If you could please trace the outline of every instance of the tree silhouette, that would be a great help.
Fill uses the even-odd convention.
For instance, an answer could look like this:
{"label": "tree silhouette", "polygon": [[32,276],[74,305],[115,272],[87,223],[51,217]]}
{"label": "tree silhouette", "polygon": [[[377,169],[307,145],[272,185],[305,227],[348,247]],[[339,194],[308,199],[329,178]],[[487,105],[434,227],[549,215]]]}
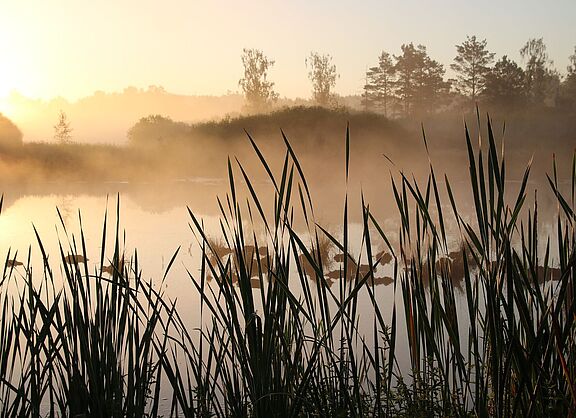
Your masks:
{"label": "tree silhouette", "polygon": [[526,97],[525,78],[525,74],[522,68],[515,62],[508,59],[506,54],[496,63],[491,71],[486,75],[485,82],[485,88],[483,92],[483,96],[488,103],[495,106],[510,109],[516,108],[525,103]]}
{"label": "tree silhouette", "polygon": [[243,53],[241,58],[244,68],[244,77],[239,80],[239,86],[242,88],[250,110],[258,112],[265,110],[278,99],[278,95],[273,89],[274,83],[267,80],[267,73],[269,68],[273,66],[275,61],[267,58],[261,50],[253,49],[243,49]]}
{"label": "tree silhouette", "polygon": [[551,69],[553,63],[548,57],[545,44],[542,37],[538,39],[529,39],[525,45],[521,48],[520,53],[522,57],[526,62],[525,74],[527,95],[531,102],[536,105],[543,105],[546,99],[550,99],[551,96],[556,94],[557,89],[559,82],[559,77],[557,73]]}
{"label": "tree silhouette", "polygon": [[567,75],[561,87],[563,105],[566,107],[576,107],[576,46],[574,49],[574,54],[569,57],[569,64],[567,67]]}
{"label": "tree silhouette", "polygon": [[174,141],[187,135],[189,131],[189,126],[183,122],[174,122],[171,118],[158,115],[150,115],[140,119],[137,123],[128,130],[127,135],[130,144],[141,146],[161,146]]}
{"label": "tree silhouette", "polygon": [[403,113],[407,115],[423,113],[428,113],[437,105],[442,96],[448,92],[449,84],[442,79],[445,72],[444,67],[436,61],[431,59],[427,54],[425,46],[421,45],[414,47],[413,43],[401,45],[402,54],[394,57],[396,61],[395,68],[397,76],[396,87],[396,93],[401,101]]}
{"label": "tree silhouette", "polygon": [[385,116],[389,116],[390,106],[394,96],[395,68],[390,55],[383,51],[379,57],[379,65],[375,67],[371,67],[367,72],[367,82],[364,87],[367,104],[372,104],[376,107],[382,110]]}
{"label": "tree silhouette", "polygon": [[321,106],[328,106],[335,103],[335,98],[332,90],[335,86],[337,77],[339,77],[336,70],[336,66],[332,63],[332,58],[329,54],[321,55],[316,52],[312,52],[309,57],[306,58],[305,63],[309,69],[308,76],[312,83],[313,95],[314,101]]}
{"label": "tree silhouette", "polygon": [[569,57],[569,64],[567,68],[568,76],[576,76],[576,47],[574,47],[574,54]]}
{"label": "tree silhouette", "polygon": [[71,143],[72,135],[71,137],[72,130],[71,126],[66,114],[61,110],[60,110],[57,124],[54,127],[54,140],[58,143],[62,144],[66,144]]}
{"label": "tree silhouette", "polygon": [[485,84],[485,78],[490,70],[489,66],[494,60],[494,53],[489,52],[486,47],[487,43],[485,39],[481,41],[477,40],[476,36],[468,37],[461,45],[456,45],[457,55],[454,59],[455,63],[451,64],[451,68],[458,73],[456,86],[459,92],[469,97],[473,102],[477,100],[478,95],[481,94]]}

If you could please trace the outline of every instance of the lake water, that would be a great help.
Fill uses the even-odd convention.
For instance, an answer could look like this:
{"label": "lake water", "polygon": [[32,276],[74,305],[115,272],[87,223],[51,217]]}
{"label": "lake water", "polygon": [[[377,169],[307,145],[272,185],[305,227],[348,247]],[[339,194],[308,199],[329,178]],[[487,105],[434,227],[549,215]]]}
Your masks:
{"label": "lake water", "polygon": [[[216,195],[224,199],[228,186],[224,179],[196,179],[158,184],[77,184],[37,186],[24,190],[10,190],[5,195],[5,202],[0,219],[0,258],[5,261],[8,251],[13,255],[17,250],[18,260],[25,263],[30,248],[31,264],[36,285],[42,278],[42,258],[38,242],[34,231],[35,227],[49,256],[50,264],[57,280],[63,276],[59,244],[62,243],[64,254],[81,253],[80,216],[85,240],[89,271],[95,273],[99,269],[104,218],[107,212],[108,221],[104,265],[113,259],[115,233],[117,194],[120,193],[120,236],[126,240],[120,244],[129,259],[137,251],[142,278],[159,285],[173,254],[180,249],[162,288],[168,300],[176,299],[179,312],[192,327],[198,325],[199,296],[189,277],[189,273],[198,278],[200,274],[201,256],[200,246],[189,225],[191,221],[187,207],[203,222],[207,235],[216,239],[221,236]],[[342,238],[343,189],[327,193],[334,200],[315,213],[318,222],[338,238]],[[354,255],[363,254],[361,263],[366,264],[359,213],[359,205],[350,198],[350,253]],[[399,220],[393,201],[389,198],[384,206],[375,209],[385,216],[376,217],[394,244],[398,236]],[[376,287],[376,296],[386,320],[390,320],[394,297],[394,286],[387,283]],[[366,303],[360,304],[360,313],[366,321],[359,324],[367,335],[371,335],[373,315],[367,293],[363,293]],[[273,193],[270,184],[261,181],[259,187],[271,196],[262,203],[266,212],[271,213]],[[376,230],[371,230],[373,254],[385,249],[384,241],[378,238]],[[375,275],[382,278],[393,276],[393,264],[379,265]],[[340,269],[341,264],[332,260],[337,251],[333,247],[330,253],[331,263],[325,266],[327,271]],[[266,242],[264,231],[259,229],[256,236],[260,242]],[[330,290],[338,294],[339,283],[335,281]],[[24,273],[22,266],[15,270],[16,279]],[[304,238],[308,234],[303,227],[299,232]],[[63,217],[64,227],[57,212],[57,207]],[[401,339],[398,353],[404,353]],[[403,315],[399,309],[399,321]],[[400,300],[400,291],[395,297]]]}
{"label": "lake water", "polygon": [[[198,239],[191,230],[188,208],[202,221],[207,235],[218,241],[222,236],[219,222],[221,217],[216,198],[218,195],[224,203],[229,183],[224,179],[191,179],[160,183],[107,183],[41,184],[18,188],[8,188],[4,194],[4,204],[0,218],[0,259],[5,260],[8,254],[18,253],[17,259],[25,264],[29,249],[35,280],[42,280],[42,258],[37,238],[34,231],[35,227],[48,254],[50,263],[56,277],[63,274],[59,244],[62,244],[64,253],[81,253],[80,216],[85,239],[89,271],[94,272],[99,269],[104,218],[107,213],[108,219],[104,265],[113,259],[116,220],[117,199],[119,195],[121,248],[128,259],[136,252],[143,279],[159,284],[174,253],[180,249],[162,289],[169,299],[178,299],[180,313],[188,312],[191,319],[196,315],[199,297],[187,273],[198,277],[202,258]],[[343,187],[312,185],[312,196],[319,196],[314,219],[338,239],[342,240]],[[367,192],[367,202],[376,201],[370,208],[392,244],[397,245],[400,220],[390,187],[381,187]],[[362,253],[361,265],[367,263],[362,240],[360,192],[351,188],[349,192],[350,253],[356,256]],[[268,182],[257,182],[265,214],[273,214],[273,188]],[[380,285],[377,290],[383,306],[391,305],[393,298],[393,286]],[[454,222],[447,222],[446,226],[449,236],[453,237],[450,250],[458,249],[458,230]],[[373,227],[371,233],[373,254],[387,248]],[[376,277],[393,277],[392,264],[377,267]],[[460,198],[459,211],[471,214],[472,209],[470,199]],[[296,194],[294,198],[296,224],[303,225]],[[256,228],[257,239],[262,243],[269,243],[262,228]],[[543,224],[543,232],[548,235],[553,233],[554,223]],[[341,264],[333,261],[325,267],[326,271],[337,270]],[[249,195],[241,191],[243,185],[239,185],[237,191],[245,203]],[[443,209],[446,218],[451,212],[450,204],[444,204]],[[248,209],[243,205],[244,220],[248,219]],[[307,231],[303,226],[297,233],[307,236]],[[553,207],[545,199],[541,207]],[[24,273],[21,267],[15,271],[16,276]],[[330,259],[338,252],[331,248]],[[57,207],[62,217],[64,228],[57,211]],[[251,207],[256,218],[256,209]],[[546,244],[543,238],[539,244]]]}
{"label": "lake water", "polygon": [[[89,270],[93,272],[99,267],[105,214],[108,218],[105,254],[105,265],[113,259],[116,220],[117,200],[116,193],[120,193],[120,236],[126,240],[120,244],[128,258],[137,251],[140,268],[144,279],[161,280],[174,253],[180,249],[169,273],[164,290],[169,297],[192,298],[197,301],[196,292],[190,282],[187,271],[193,274],[199,272],[201,257],[200,246],[189,225],[192,221],[188,213],[188,208],[203,221],[207,235],[217,239],[221,236],[216,196],[224,196],[223,181],[211,180],[193,184],[187,183],[187,187],[194,188],[201,184],[201,191],[188,194],[180,193],[178,198],[171,197],[170,203],[162,200],[167,188],[186,188],[180,183],[147,186],[159,192],[150,196],[141,194],[127,185],[109,187],[107,193],[94,192],[89,194],[76,190],[74,194],[53,192],[43,194],[5,195],[4,207],[0,216],[0,259],[5,260],[10,250],[11,258],[16,252],[18,260],[25,263],[30,250],[32,270],[40,280],[43,265],[41,251],[34,229],[35,228],[49,257],[50,264],[56,276],[62,274],[59,244],[63,246],[64,253],[82,253],[80,227],[81,222],[85,240]],[[359,239],[351,239],[351,252],[358,254],[362,226],[353,222],[350,227],[352,237]],[[383,269],[387,275],[391,275],[391,269]],[[259,239],[266,241],[263,231]],[[374,253],[380,248],[374,247]],[[155,204],[154,198],[160,202]],[[328,217],[320,215],[324,220]]]}
{"label": "lake water", "polygon": [[[199,279],[202,256],[198,240],[190,228],[191,221],[188,208],[202,221],[207,235],[217,240],[221,237],[219,213],[216,196],[224,201],[228,186],[224,179],[193,179],[154,184],[134,184],[122,183],[90,185],[84,183],[61,185],[31,186],[23,190],[10,189],[5,192],[5,199],[0,218],[0,259],[5,260],[9,251],[12,257],[16,251],[18,260],[25,263],[29,252],[35,285],[41,285],[43,263],[35,228],[49,257],[49,261],[57,281],[63,277],[59,244],[63,246],[64,253],[81,253],[80,216],[85,240],[89,271],[96,274],[100,265],[104,216],[108,216],[104,265],[113,258],[116,219],[117,195],[120,195],[120,225],[121,247],[129,259],[137,251],[142,278],[148,280],[163,291],[167,300],[176,300],[179,313],[191,329],[200,325],[199,318],[200,296],[189,278],[189,273]],[[385,320],[390,322],[394,299],[398,305],[398,336],[396,354],[399,366],[404,370],[409,371],[410,361],[401,301],[403,297],[399,288],[395,295],[393,284],[375,286],[375,296]],[[338,239],[342,238],[343,189],[318,189],[324,203],[319,205],[325,209],[315,212],[316,220]],[[375,199],[377,204],[370,207],[379,214],[376,218],[395,246],[398,239],[399,221],[391,190],[382,188],[379,192],[384,198]],[[351,190],[350,207],[350,253],[354,255],[366,254],[362,241],[362,226],[359,220],[359,190]],[[359,306],[359,332],[370,339],[373,331],[373,312],[367,292],[362,291]],[[262,182],[257,185],[266,197],[262,203],[266,214],[271,212],[273,200],[273,191],[270,183]],[[466,319],[468,314],[462,292],[457,294],[458,318]],[[383,240],[377,238],[376,230],[371,230],[373,254],[385,248]],[[17,267],[13,275],[12,288],[22,288],[23,267]],[[376,277],[393,277],[393,266],[389,265],[377,267]],[[326,270],[338,270],[340,264],[332,259],[337,252],[334,247],[330,253],[331,263],[326,266]],[[267,241],[264,230],[256,228],[255,232],[260,244]],[[165,282],[161,281],[172,257],[179,250]],[[449,236],[456,237],[457,231],[455,224],[447,225]],[[470,202],[463,199],[460,208],[470,213]],[[465,335],[468,324],[464,320],[459,324],[461,335]],[[331,289],[338,295],[339,284],[336,280]],[[308,237],[304,227],[297,231],[303,238]],[[299,286],[296,278],[294,292],[299,293]],[[213,281],[208,284],[216,290],[218,284]],[[248,218],[247,209],[243,209],[244,217]],[[454,238],[451,250],[458,244]],[[449,204],[442,210],[451,211]],[[57,207],[62,217],[63,225],[58,214]],[[361,263],[367,263],[364,255]],[[552,226],[545,231],[552,232]]]}

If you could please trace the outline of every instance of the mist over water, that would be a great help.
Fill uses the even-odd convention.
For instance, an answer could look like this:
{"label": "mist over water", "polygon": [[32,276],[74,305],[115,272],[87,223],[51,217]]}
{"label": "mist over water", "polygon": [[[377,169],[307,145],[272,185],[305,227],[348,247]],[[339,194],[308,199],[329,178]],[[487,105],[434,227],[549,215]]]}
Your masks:
{"label": "mist over water", "polygon": [[33,1],[0,3],[0,317],[0,417],[360,417],[576,416],[576,50],[573,26],[575,0],[526,5],[521,1],[450,4],[446,2],[269,2],[111,1],[58,4]]}
{"label": "mist over water", "polygon": [[[356,222],[361,222],[361,198],[369,205],[371,212],[388,227],[387,234],[397,234],[399,218],[391,182],[398,182],[402,173],[414,181],[424,190],[429,173],[429,163],[433,165],[444,201],[448,202],[444,175],[448,179],[459,209],[473,215],[463,121],[468,123],[470,135],[476,143],[488,142],[485,128],[477,132],[473,116],[447,115],[427,118],[421,125],[414,120],[390,121],[377,115],[299,108],[270,114],[196,125],[179,124],[163,118],[158,126],[141,123],[140,135],[127,145],[109,146],[26,144],[21,148],[6,150],[0,166],[3,176],[4,212],[1,217],[4,226],[3,251],[11,246],[24,256],[27,246],[36,242],[30,226],[34,222],[40,232],[53,231],[59,222],[55,212],[58,206],[66,221],[77,222],[79,210],[86,225],[102,224],[107,199],[109,211],[116,196],[120,196],[121,218],[134,249],[149,251],[156,264],[162,259],[169,259],[175,248],[192,246],[187,207],[197,216],[215,219],[220,215],[217,196],[225,203],[229,187],[228,159],[233,169],[238,189],[248,198],[250,193],[240,169],[244,169],[261,200],[265,213],[272,213],[274,204],[272,184],[248,137],[252,137],[273,173],[280,175],[287,151],[281,129],[298,158],[310,190],[317,220],[327,228],[341,224],[345,193],[349,200],[349,217]],[[503,135],[503,119],[493,119],[498,144],[507,159],[507,183],[509,198],[513,199],[528,163],[532,164],[528,191],[538,190],[540,212],[553,214],[556,208],[545,175],[552,172],[553,155],[558,168],[560,188],[569,188],[569,183],[563,175],[570,166],[573,144],[569,126],[574,120],[542,117],[540,124],[530,121],[531,130],[522,126],[527,120],[520,118],[508,123]],[[345,140],[347,125],[350,130],[350,171],[347,182],[345,175]],[[98,228],[94,228],[94,242],[100,240]],[[149,274],[156,277],[159,270],[157,265]],[[149,249],[139,248],[138,242],[142,242]],[[29,216],[34,214],[40,217],[36,221]],[[558,126],[558,120],[568,125]]]}
{"label": "mist over water", "polygon": [[[406,303],[394,278],[408,273],[410,256],[420,260],[422,269],[431,267],[414,231],[415,244],[405,242],[405,223],[397,203],[404,178],[413,188],[407,195],[420,193],[429,202],[434,223],[440,219],[429,180],[433,167],[448,242],[432,263],[439,271],[451,256],[455,271],[462,245],[462,230],[454,215],[451,199],[455,201],[460,219],[477,228],[464,121],[475,153],[487,150],[489,136],[484,117],[479,128],[472,115],[445,114],[437,117],[429,116],[421,123],[411,119],[393,120],[371,113],[315,108],[291,108],[272,113],[193,124],[156,116],[141,119],[131,130],[126,145],[110,145],[26,143],[3,148],[0,163],[4,201],[0,218],[0,258],[23,263],[11,269],[6,287],[11,295],[23,295],[29,273],[38,289],[46,288],[42,250],[46,252],[56,287],[66,283],[66,258],[85,254],[88,284],[114,264],[115,225],[119,220],[119,247],[131,281],[137,273],[170,303],[174,303],[185,326],[194,330],[211,325],[212,318],[200,312],[206,295],[221,295],[222,284],[205,265],[222,262],[238,268],[237,253],[203,259],[204,238],[195,226],[189,212],[200,222],[206,238],[226,250],[238,243],[226,243],[222,230],[231,228],[226,216],[240,210],[245,237],[244,252],[258,246],[263,253],[251,263],[269,261],[262,255],[274,251],[273,242],[260,217],[260,209],[273,224],[278,194],[268,168],[276,180],[291,178],[293,211],[290,215],[291,227],[311,252],[316,244],[309,224],[320,226],[341,243],[344,239],[344,224],[350,259],[345,273],[342,251],[328,242],[322,267],[326,276],[323,285],[335,298],[354,283],[353,274],[371,275],[366,287],[357,293],[359,303],[357,331],[369,345],[373,343],[373,299],[383,320],[392,322],[394,307]],[[544,117],[537,123],[518,116],[506,128],[499,117],[492,120],[499,158],[506,158],[505,200],[512,206],[516,200],[527,165],[531,163],[531,175],[526,185],[527,201],[520,215],[524,219],[533,210],[537,192],[540,233],[553,235],[559,206],[545,174],[555,178],[560,191],[569,195],[573,145],[570,118]],[[409,337],[404,332],[409,322],[402,311],[394,317],[399,328],[395,359],[401,371],[412,368]],[[460,318],[468,317],[463,273],[451,280],[455,291],[454,310]],[[290,267],[291,291],[300,299],[307,293],[298,280],[301,251],[296,251],[287,262]],[[368,206],[379,227],[370,226],[370,253],[383,255],[387,262],[368,260],[362,203]],[[275,281],[270,273],[258,277],[256,264],[251,265],[250,287],[255,299]],[[552,241],[549,263],[558,279],[558,244]],[[171,387],[162,387],[161,412],[170,410]],[[313,269],[305,273],[316,298],[321,296]],[[465,336],[470,322],[458,322],[458,332]],[[424,220],[411,212],[410,222],[420,226]],[[539,253],[546,252],[546,239],[537,243]],[[231,285],[239,290],[238,277],[230,274]],[[260,301],[253,306],[258,315],[265,310]],[[329,307],[336,313],[339,305],[330,298]],[[308,191],[314,210],[308,207]],[[205,279],[202,292],[196,286]],[[195,336],[191,344],[199,344],[200,338]],[[418,209],[413,201],[410,211]],[[378,235],[384,232],[387,242]]]}
{"label": "mist over water", "polygon": [[[99,267],[104,214],[108,213],[108,242],[113,237],[117,196],[120,201],[120,227],[127,239],[121,246],[129,258],[138,252],[139,264],[146,277],[157,280],[162,277],[172,255],[180,248],[165,288],[166,294],[172,297],[194,294],[187,272],[198,272],[201,264],[200,245],[188,226],[190,222],[188,210],[204,221],[208,232],[218,239],[221,235],[219,223],[221,212],[217,198],[225,208],[231,193],[227,159],[233,169],[236,190],[247,218],[250,192],[239,166],[245,170],[266,214],[271,215],[274,209],[274,188],[247,136],[239,127],[244,124],[272,170],[279,177],[287,151],[280,127],[298,157],[311,194],[316,222],[341,240],[344,199],[348,195],[348,217],[357,229],[351,238],[352,253],[359,255],[361,251],[362,197],[393,243],[398,246],[398,234],[401,222],[392,187],[393,180],[398,185],[403,174],[425,191],[431,163],[438,181],[452,251],[460,248],[459,235],[449,202],[444,175],[448,178],[459,211],[466,218],[473,218],[474,214],[465,147],[463,124],[455,122],[458,118],[430,119],[425,126],[426,144],[415,123],[392,123],[382,119],[345,113],[317,112],[313,120],[303,109],[282,114],[189,128],[160,144],[127,145],[117,149],[124,157],[114,163],[93,156],[92,148],[64,149],[70,160],[68,166],[56,165],[53,172],[47,171],[48,180],[27,175],[5,182],[0,251],[2,258],[17,251],[19,260],[25,260],[31,247],[33,267],[40,272],[42,263],[33,226],[37,229],[43,244],[57,266],[60,258],[59,241],[67,254],[80,251],[79,220],[81,215],[91,271]],[[531,140],[524,132],[510,128],[503,146],[507,161],[507,184],[509,200],[513,203],[527,163],[532,159],[532,172],[528,188],[530,195],[537,189],[541,219],[551,219],[558,209],[544,175],[551,172],[553,153],[560,169],[569,166],[569,145],[561,141],[551,141],[543,151],[536,139]],[[345,175],[345,138],[347,125],[350,130],[350,168],[348,181]],[[296,224],[305,233],[302,211],[294,214]],[[50,170],[43,160],[36,160],[34,170]],[[109,247],[103,260],[110,264],[114,249]],[[374,242],[373,253],[385,249],[383,242]],[[570,184],[560,176],[560,187],[567,190]],[[183,145],[186,135],[198,141]],[[66,224],[68,237],[64,231],[57,210]],[[469,134],[477,138],[479,133],[472,127]],[[77,248],[69,248],[73,234]],[[390,276],[392,272],[385,269],[381,276]],[[539,132],[531,132],[532,138],[538,138]],[[544,222],[544,229],[549,230],[552,226]],[[292,199],[299,199],[295,190]],[[516,146],[521,140],[526,146]],[[12,175],[19,170],[9,169]]]}

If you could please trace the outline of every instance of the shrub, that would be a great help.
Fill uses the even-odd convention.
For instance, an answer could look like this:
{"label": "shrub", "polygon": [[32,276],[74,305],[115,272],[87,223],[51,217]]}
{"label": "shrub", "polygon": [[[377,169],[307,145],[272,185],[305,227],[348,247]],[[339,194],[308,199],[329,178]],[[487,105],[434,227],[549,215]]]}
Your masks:
{"label": "shrub", "polygon": [[0,113],[0,149],[10,148],[17,147],[22,145],[22,139],[23,135],[19,128],[9,119]]}

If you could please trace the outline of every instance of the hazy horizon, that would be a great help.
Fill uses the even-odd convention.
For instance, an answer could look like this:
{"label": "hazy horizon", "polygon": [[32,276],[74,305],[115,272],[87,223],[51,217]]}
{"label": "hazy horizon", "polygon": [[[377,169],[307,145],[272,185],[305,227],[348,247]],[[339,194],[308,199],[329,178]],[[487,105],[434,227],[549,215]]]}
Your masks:
{"label": "hazy horizon", "polygon": [[519,50],[529,38],[543,37],[556,69],[563,74],[576,44],[576,31],[571,21],[576,14],[576,2],[559,1],[552,5],[534,1],[513,1],[504,3],[491,0],[475,4],[447,1],[426,4],[416,1],[394,4],[387,2],[364,1],[351,6],[344,2],[226,2],[195,3],[182,1],[164,3],[127,1],[121,3],[106,1],[91,4],[61,0],[56,2],[12,2],[0,5],[0,52],[4,60],[0,72],[0,99],[15,90],[28,97],[47,100],[58,96],[72,102],[95,91],[117,92],[128,86],[144,88],[150,85],[161,85],[168,91],[185,95],[219,95],[240,91],[238,81],[242,74],[241,52],[243,48],[258,48],[276,62],[268,74],[281,98],[310,98],[310,86],[304,61],[310,51],[331,54],[340,76],[334,91],[341,95],[361,94],[366,68],[376,64],[381,50],[397,55],[403,43],[425,44],[431,57],[444,65],[450,78],[450,64],[456,54],[455,46],[471,35],[487,40],[489,49],[498,57],[505,55],[521,63]]}
{"label": "hazy horizon", "polygon": [[576,24],[576,0],[438,1],[249,0],[239,1],[75,0],[0,0],[0,323],[0,416],[250,417],[367,416],[576,416]]}

